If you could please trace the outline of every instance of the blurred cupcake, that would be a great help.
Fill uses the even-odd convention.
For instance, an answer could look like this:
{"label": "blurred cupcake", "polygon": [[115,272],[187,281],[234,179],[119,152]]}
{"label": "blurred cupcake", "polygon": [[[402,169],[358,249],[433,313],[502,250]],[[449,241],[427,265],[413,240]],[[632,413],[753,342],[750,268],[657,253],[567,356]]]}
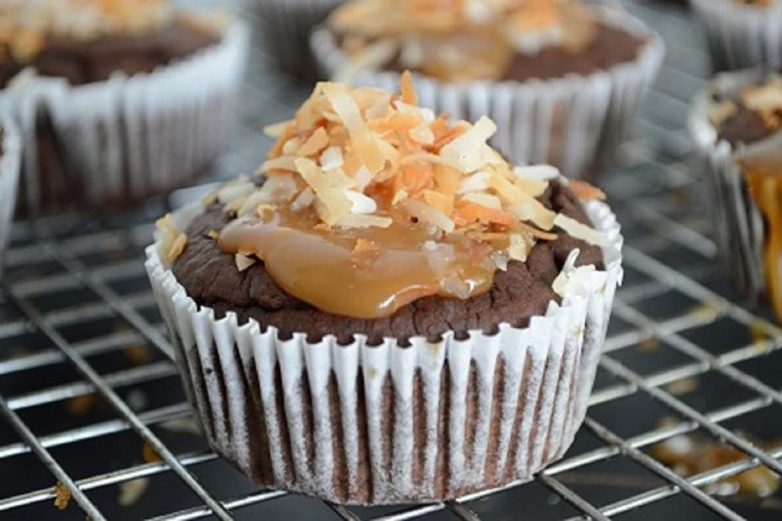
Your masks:
{"label": "blurred cupcake", "polygon": [[708,40],[713,70],[718,71],[731,70],[761,66],[771,69],[779,69],[782,65],[782,3],[778,0],[690,0],[695,12],[705,29]]}
{"label": "blurred cupcake", "polygon": [[14,122],[9,118],[0,113],[0,283],[3,277],[3,265],[4,253],[10,237],[10,232],[16,198],[20,164],[21,160],[21,143]]}
{"label": "blurred cupcake", "polygon": [[267,179],[238,179],[209,197],[160,220],[156,243],[148,248],[146,266],[159,305],[173,337],[183,380],[212,446],[261,486],[294,491],[342,503],[381,504],[442,500],[527,477],[565,453],[584,417],[606,330],[615,288],[622,275],[619,227],[598,190],[581,181],[566,182],[552,166],[513,167],[486,143],[497,127],[488,119],[455,123],[417,106],[417,94],[406,76],[399,97],[376,88],[350,88],[343,84],[321,83],[291,121],[269,129],[278,139],[262,169]]}
{"label": "blurred cupcake", "polygon": [[690,127],[706,170],[706,180],[714,206],[716,233],[721,255],[728,272],[734,276],[741,290],[754,298],[766,296],[780,320],[782,320],[782,151],[782,76],[753,71],[721,74],[696,101]]}
{"label": "blurred cupcake", "polygon": [[613,156],[629,130],[641,98],[655,76],[665,52],[661,40],[621,8],[585,4],[576,0],[453,0],[435,5],[425,0],[354,0],[335,10],[325,27],[315,32],[311,43],[319,63],[330,77],[361,85],[376,85],[390,88],[400,70],[414,70],[423,105],[471,121],[487,114],[499,127],[492,144],[518,163],[551,163],[573,178],[592,174]]}
{"label": "blurred cupcake", "polygon": [[245,0],[259,22],[260,35],[267,49],[269,55],[283,71],[305,81],[315,81],[318,77],[318,71],[312,56],[309,41],[313,28],[324,21],[332,10],[344,0]]}
{"label": "blurred cupcake", "polygon": [[7,0],[0,4],[0,102],[13,112],[22,133],[25,145],[19,204],[23,213],[30,215],[76,209],[82,210],[115,208],[192,183],[223,148],[243,64],[245,32],[241,26],[228,23],[226,16],[198,15],[175,11],[166,0],[145,0],[127,3],[110,0]]}

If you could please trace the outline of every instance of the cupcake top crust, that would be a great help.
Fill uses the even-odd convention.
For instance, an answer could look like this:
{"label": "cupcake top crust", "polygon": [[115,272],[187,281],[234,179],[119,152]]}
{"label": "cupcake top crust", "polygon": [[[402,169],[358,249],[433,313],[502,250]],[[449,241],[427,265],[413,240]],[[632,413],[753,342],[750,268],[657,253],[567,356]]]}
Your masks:
{"label": "cupcake top crust", "polygon": [[714,94],[708,115],[710,121],[717,131],[719,139],[728,141],[732,145],[756,143],[773,135],[782,130],[782,77],[773,75],[754,85],[743,88],[733,96]]}
{"label": "cupcake top crust", "polygon": [[152,71],[156,66],[188,55],[217,41],[221,22],[213,15],[198,16],[179,12],[173,8],[169,0],[6,0],[0,3],[0,88],[25,67],[33,67],[43,76],[61,76],[76,84],[107,79],[115,71],[131,73]]}
{"label": "cupcake top crust", "polygon": [[[266,177],[265,182],[248,178],[230,183],[204,200],[205,213],[183,231],[177,229],[170,217],[161,220],[160,251],[165,262],[173,263],[176,277],[199,303],[247,314],[260,313],[261,323],[300,331],[307,313],[331,324],[340,323],[353,332],[365,332],[368,320],[393,320],[419,301],[467,302],[491,293],[497,274],[520,270],[540,244],[547,253],[545,285],[524,266],[527,287],[544,286],[537,298],[516,287],[519,299],[540,300],[535,307],[544,307],[562,293],[571,279],[602,265],[600,247],[607,238],[590,226],[573,194],[585,199],[602,198],[602,192],[584,183],[570,181],[570,190],[560,184],[557,170],[547,166],[513,167],[486,143],[495,131],[494,123],[484,118],[473,124],[462,121],[453,123],[419,106],[409,73],[404,75],[399,96],[374,88],[351,88],[337,83],[320,83],[292,120],[266,129],[277,141],[260,170]],[[274,311],[300,311],[284,325],[275,321]]]}
{"label": "cupcake top crust", "polygon": [[603,23],[592,10],[577,0],[352,0],[337,8],[328,21],[329,28],[340,38],[340,46],[350,59],[341,75],[348,77],[360,70],[376,68],[395,70],[410,69],[447,82],[558,77],[571,73],[585,74],[634,59],[644,41],[626,32]]}

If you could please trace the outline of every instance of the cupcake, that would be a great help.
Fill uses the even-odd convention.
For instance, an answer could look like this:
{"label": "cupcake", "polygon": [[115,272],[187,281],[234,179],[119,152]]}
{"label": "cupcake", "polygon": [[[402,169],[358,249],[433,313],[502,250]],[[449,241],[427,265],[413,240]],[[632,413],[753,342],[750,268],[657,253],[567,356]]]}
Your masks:
{"label": "cupcake", "polygon": [[732,70],[761,66],[771,69],[780,69],[782,65],[782,3],[778,0],[690,0],[695,12],[706,32],[713,70],[718,71]]}
{"label": "cupcake", "polygon": [[705,168],[706,178],[714,208],[717,241],[726,270],[733,275],[740,289],[755,300],[765,295],[778,317],[782,320],[782,181],[782,76],[757,71],[721,74],[696,100],[690,127]]}
{"label": "cupcake", "polygon": [[85,210],[118,208],[193,182],[223,148],[230,122],[231,111],[243,64],[245,31],[240,25],[228,23],[226,17],[177,11],[165,0],[146,0],[126,3],[109,0],[6,0],[0,6],[0,103],[13,112],[25,142],[19,206],[27,216],[73,209]]}
{"label": "cupcake", "polygon": [[313,33],[312,46],[320,65],[331,78],[356,84],[392,88],[401,69],[414,71],[423,106],[473,121],[486,114],[498,125],[492,144],[516,162],[552,164],[569,177],[593,176],[614,154],[628,132],[644,92],[656,76],[664,54],[662,40],[620,8],[589,4],[574,0],[477,1],[453,0],[435,5],[425,0],[353,0],[336,9],[324,27]]}
{"label": "cupcake", "polygon": [[292,120],[268,129],[278,139],[261,169],[266,178],[243,178],[159,221],[155,245],[148,247],[146,267],[159,305],[171,333],[184,383],[212,447],[263,487],[288,490],[342,503],[373,505],[447,499],[527,477],[565,453],[583,419],[601,351],[616,285],[622,276],[619,227],[598,190],[581,181],[566,182],[552,166],[513,167],[486,143],[497,128],[490,119],[454,122],[419,106],[409,75],[403,78],[400,97],[374,87],[354,89],[339,83],[320,83]]}
{"label": "cupcake", "polygon": [[281,70],[301,80],[312,81],[317,80],[318,72],[310,49],[309,40],[313,28],[322,23],[333,9],[340,4],[343,0],[245,0],[259,23],[258,31],[268,52]]}
{"label": "cupcake", "polygon": [[9,118],[0,113],[0,283],[3,277],[3,261],[5,249],[9,241],[11,225],[16,198],[21,155],[21,144],[14,122]]}

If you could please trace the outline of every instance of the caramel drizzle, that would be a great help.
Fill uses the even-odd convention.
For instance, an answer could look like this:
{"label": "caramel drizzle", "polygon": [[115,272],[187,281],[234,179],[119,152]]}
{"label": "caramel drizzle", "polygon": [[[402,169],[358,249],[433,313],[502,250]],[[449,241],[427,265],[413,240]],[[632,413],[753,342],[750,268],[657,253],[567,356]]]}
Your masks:
{"label": "caramel drizzle", "polygon": [[752,198],[764,216],[766,223],[765,238],[763,256],[768,298],[778,318],[782,321],[782,175],[759,168],[750,166],[747,170],[746,174]]}

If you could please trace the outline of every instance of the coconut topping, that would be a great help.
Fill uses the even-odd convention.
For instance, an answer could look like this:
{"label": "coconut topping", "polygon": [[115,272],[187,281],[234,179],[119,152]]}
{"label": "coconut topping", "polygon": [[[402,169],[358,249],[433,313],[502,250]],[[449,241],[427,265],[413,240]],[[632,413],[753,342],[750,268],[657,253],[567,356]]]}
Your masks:
{"label": "coconut topping", "polygon": [[351,59],[341,75],[347,79],[362,69],[379,67],[396,59],[402,67],[417,70],[445,81],[463,81],[501,79],[515,53],[534,54],[547,47],[557,46],[576,53],[594,39],[597,28],[595,19],[589,10],[577,0],[352,0],[336,10],[329,20],[330,28],[343,37],[343,47]]}
{"label": "coconut topping", "polygon": [[44,48],[47,39],[91,40],[114,34],[139,35],[157,30],[170,21],[174,13],[169,0],[3,0],[0,4],[0,58],[4,52],[10,52],[15,59],[23,63],[31,61]]}
{"label": "coconut topping", "polygon": [[[228,184],[207,199],[208,204],[219,204],[232,218],[217,239],[222,251],[236,256],[237,270],[249,270],[255,258],[264,261],[264,268],[285,291],[327,312],[363,318],[386,316],[413,300],[430,295],[466,298],[490,289],[496,269],[504,269],[509,261],[524,261],[536,242],[557,239],[556,228],[596,246],[605,242],[602,234],[581,223],[545,208],[538,200],[559,172],[548,166],[513,167],[486,143],[497,127],[486,117],[473,124],[463,121],[453,122],[417,105],[417,96],[408,73],[402,76],[400,96],[374,88],[352,88],[338,83],[320,83],[292,121],[266,128],[278,140],[260,170],[267,180],[259,186],[244,177]],[[164,252],[174,257],[178,251],[178,231],[164,220]],[[579,196],[584,199],[602,198],[601,191],[579,182]]]}

